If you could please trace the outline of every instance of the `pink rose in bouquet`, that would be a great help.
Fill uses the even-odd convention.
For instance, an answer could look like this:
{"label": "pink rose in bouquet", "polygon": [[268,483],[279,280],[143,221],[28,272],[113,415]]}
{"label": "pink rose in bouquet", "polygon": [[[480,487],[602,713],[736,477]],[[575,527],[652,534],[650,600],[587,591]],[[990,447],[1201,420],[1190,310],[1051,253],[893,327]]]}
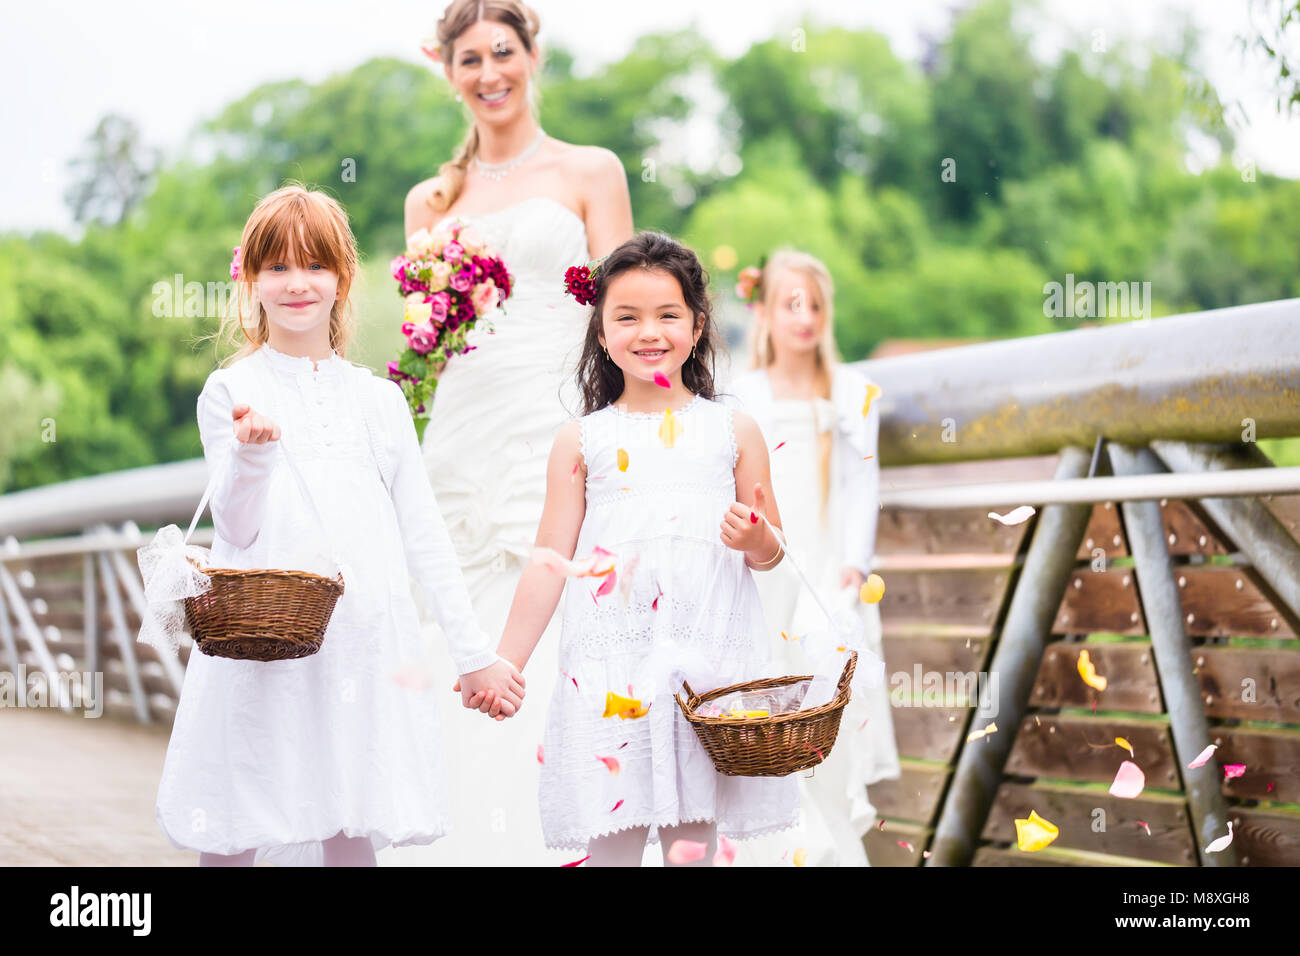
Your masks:
{"label": "pink rose in bouquet", "polygon": [[404,320],[401,328],[407,343],[396,361],[388,363],[388,376],[402,387],[421,438],[438,378],[452,356],[472,350],[466,336],[481,318],[490,314],[510,296],[514,282],[504,263],[470,227],[459,220],[449,220],[430,230],[422,229],[408,237],[406,251],[393,259],[390,268],[405,301]]}

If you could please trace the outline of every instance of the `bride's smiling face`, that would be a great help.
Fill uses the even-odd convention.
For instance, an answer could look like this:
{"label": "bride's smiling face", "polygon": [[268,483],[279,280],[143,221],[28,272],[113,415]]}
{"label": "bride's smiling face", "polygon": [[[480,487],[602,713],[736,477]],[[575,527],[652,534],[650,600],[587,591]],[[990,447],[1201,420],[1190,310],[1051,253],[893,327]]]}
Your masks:
{"label": "bride's smiling face", "polygon": [[449,81],[470,108],[477,121],[494,124],[509,121],[528,109],[528,88],[539,60],[536,48],[530,53],[513,28],[496,21],[480,20],[464,31],[452,44],[452,58],[444,64],[444,70]]}

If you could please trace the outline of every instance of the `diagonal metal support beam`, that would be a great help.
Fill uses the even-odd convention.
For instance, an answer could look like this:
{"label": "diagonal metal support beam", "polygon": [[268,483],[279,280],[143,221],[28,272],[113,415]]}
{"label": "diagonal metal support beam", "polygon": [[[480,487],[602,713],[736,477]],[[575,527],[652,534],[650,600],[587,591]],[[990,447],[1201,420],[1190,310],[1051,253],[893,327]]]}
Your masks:
{"label": "diagonal metal support beam", "polygon": [[147,698],[141,679],[131,636],[127,628],[118,583],[105,551],[99,551],[96,557],[113,625],[112,630],[125,670],[138,721],[146,724],[151,722]]}
{"label": "diagonal metal support beam", "polygon": [[[1152,650],[1170,721],[1175,752],[1184,780],[1202,866],[1237,866],[1236,848],[1232,844],[1219,853],[1207,854],[1204,847],[1227,832],[1227,804],[1221,792],[1219,764],[1213,760],[1194,770],[1186,766],[1212,739],[1193,665],[1193,648],[1183,625],[1183,610],[1167,546],[1160,505],[1153,500],[1120,503],[1126,534],[1133,554],[1137,587],[1150,633]],[[1164,466],[1150,449],[1110,443],[1107,450],[1116,475],[1138,475],[1162,472]]]}
{"label": "diagonal metal support beam", "polygon": [[[66,712],[72,712],[72,707],[66,682],[60,679],[55,661],[13,577],[4,565],[0,563],[0,587],[13,611],[25,638],[31,646],[48,681],[52,693],[60,708]],[[19,680],[19,673],[16,666],[14,673],[15,680]]]}
{"label": "diagonal metal support beam", "polygon": [[[989,671],[996,676],[996,718],[1002,727],[1018,728],[1025,711],[1055,616],[1065,593],[1092,508],[1092,503],[1044,506],[1038,516],[1037,523]],[[963,746],[938,822],[927,866],[969,866],[998,787],[1015,734],[1004,732],[983,738],[978,746]],[[1092,453],[1077,446],[1062,450],[1055,477],[1063,481],[1088,475]]]}

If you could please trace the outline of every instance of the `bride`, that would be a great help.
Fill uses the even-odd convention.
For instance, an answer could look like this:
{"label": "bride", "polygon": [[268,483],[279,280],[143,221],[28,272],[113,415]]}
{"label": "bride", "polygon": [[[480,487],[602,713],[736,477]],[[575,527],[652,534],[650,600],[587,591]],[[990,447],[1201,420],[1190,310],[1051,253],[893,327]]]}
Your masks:
{"label": "bride", "polygon": [[[539,19],[529,7],[513,0],[454,0],[437,25],[437,47],[426,48],[472,114],[472,125],[455,158],[442,165],[437,176],[413,186],[405,202],[405,235],[457,217],[469,222],[506,264],[516,282],[510,300],[468,335],[475,350],[451,358],[439,382],[422,444],[432,485],[458,554],[479,622],[499,638],[521,572],[530,555],[544,499],[546,460],[556,431],[578,408],[573,374],[584,331],[585,310],[564,293],[564,270],[602,256],[633,235],[632,215],[625,171],[616,155],[604,148],[566,144],[545,135],[536,118]],[[452,784],[452,832],[432,847],[395,851],[388,862],[399,864],[500,865],[566,863],[565,855],[543,848],[536,786],[542,727],[557,673],[558,624],[553,624],[529,664],[524,707],[504,725],[459,705],[459,697],[438,686]]]}

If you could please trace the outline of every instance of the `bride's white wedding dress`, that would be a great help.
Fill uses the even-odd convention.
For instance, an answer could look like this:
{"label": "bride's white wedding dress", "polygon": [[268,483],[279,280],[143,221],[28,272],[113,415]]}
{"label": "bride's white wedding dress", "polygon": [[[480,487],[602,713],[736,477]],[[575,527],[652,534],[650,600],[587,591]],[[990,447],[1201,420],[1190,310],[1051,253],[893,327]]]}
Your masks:
{"label": "bride's white wedding dress", "polygon": [[[478,348],[450,360],[440,380],[422,446],[435,495],[460,561],[478,620],[494,639],[500,638],[522,569],[530,557],[545,498],[546,464],[556,433],[581,410],[574,375],[589,312],[564,291],[564,270],[590,260],[584,222],[565,205],[549,197],[534,197],[486,214],[463,216],[503,260],[516,282],[504,309],[479,322],[467,341]],[[425,625],[439,648],[433,657],[445,741],[452,805],[451,832],[433,845],[392,850],[381,862],[398,865],[554,865],[569,861],[574,854],[544,849],[538,804],[538,758],[547,707],[556,678],[560,613],[558,609],[526,668],[526,702],[517,716],[501,722],[464,708],[450,689],[455,677],[447,667],[441,632],[431,621]]]}

